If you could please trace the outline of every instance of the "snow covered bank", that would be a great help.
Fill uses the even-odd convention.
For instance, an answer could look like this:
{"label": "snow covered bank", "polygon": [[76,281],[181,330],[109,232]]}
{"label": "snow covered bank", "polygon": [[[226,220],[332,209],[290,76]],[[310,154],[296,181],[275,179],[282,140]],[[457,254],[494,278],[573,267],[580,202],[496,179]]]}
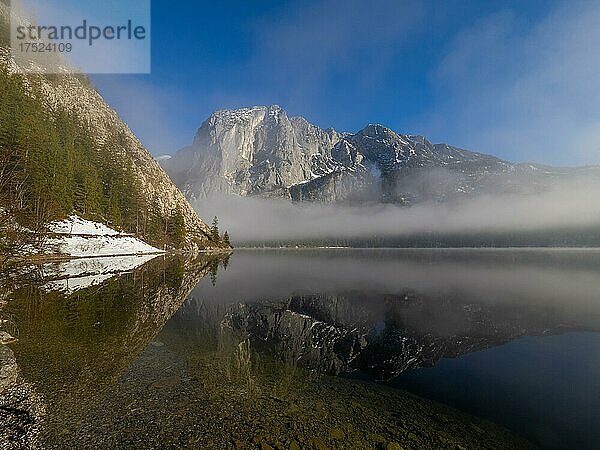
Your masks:
{"label": "snow covered bank", "polygon": [[71,235],[67,235],[63,237],[53,238],[47,239],[46,244],[48,248],[56,249],[57,253],[78,257],[113,256],[163,253],[162,251],[140,240],[133,237],[125,237],[103,236],[91,237]]}
{"label": "snow covered bank", "polygon": [[49,224],[48,230],[51,235],[46,240],[44,245],[46,252],[62,254],[80,258],[100,256],[117,256],[165,253],[164,252],[128,234],[117,231],[103,224],[82,219],[76,216],[72,216],[67,219]]}
{"label": "snow covered bank", "polygon": [[61,221],[52,222],[48,225],[48,229],[51,233],[75,235],[96,236],[104,236],[129,235],[125,233],[119,232],[103,224],[86,220],[74,215],[66,219]]}

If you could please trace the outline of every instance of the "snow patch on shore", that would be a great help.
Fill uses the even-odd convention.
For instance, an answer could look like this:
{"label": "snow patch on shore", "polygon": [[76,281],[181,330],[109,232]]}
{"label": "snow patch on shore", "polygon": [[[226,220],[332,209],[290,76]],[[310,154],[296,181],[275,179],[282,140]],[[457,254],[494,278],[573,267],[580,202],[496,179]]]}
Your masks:
{"label": "snow patch on shore", "polygon": [[74,235],[99,236],[129,235],[126,233],[119,232],[103,224],[86,220],[74,215],[61,221],[51,222],[48,226],[48,230],[52,233]]}
{"label": "snow patch on shore", "polygon": [[55,249],[59,253],[76,257],[114,256],[163,253],[162,251],[134,237],[120,237],[108,236],[88,237],[82,236],[68,235],[64,237],[54,238],[49,238],[46,245],[50,248]]}
{"label": "snow patch on shore", "polygon": [[155,254],[164,252],[138,239],[127,233],[120,232],[100,223],[89,221],[76,216],[72,216],[66,219],[49,224],[48,229],[52,236],[46,239],[45,248],[52,253],[58,253],[80,258],[100,256],[111,256]]}

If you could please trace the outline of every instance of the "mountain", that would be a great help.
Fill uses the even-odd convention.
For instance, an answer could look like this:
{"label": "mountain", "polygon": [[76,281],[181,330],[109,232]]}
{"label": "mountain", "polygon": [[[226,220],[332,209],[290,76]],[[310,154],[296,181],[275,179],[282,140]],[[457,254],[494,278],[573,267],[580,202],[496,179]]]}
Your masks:
{"label": "mountain", "polygon": [[452,198],[484,193],[536,192],[561,179],[600,173],[599,168],[554,168],[531,164],[515,164],[490,155],[470,151],[444,144],[434,144],[422,136],[400,134],[381,125],[369,125],[354,134],[321,129],[301,117],[289,117],[279,106],[257,107],[214,112],[200,127],[192,145],[180,150],[171,158],[160,162],[189,199],[203,198],[213,192],[284,197],[296,201],[349,202],[381,201],[408,205],[426,201],[444,201]]}
{"label": "mountain", "polygon": [[192,145],[179,151],[173,158],[161,161],[173,179],[189,198],[203,197],[213,192],[232,193],[242,195],[269,194],[287,195],[287,187],[291,186],[316,176],[321,176],[335,169],[336,165],[331,157],[331,150],[343,135],[333,130],[323,130],[300,117],[290,117],[278,106],[259,107],[214,112],[200,127]]}
{"label": "mountain", "polygon": [[17,234],[21,226],[38,232],[50,221],[63,219],[72,214],[131,233],[158,248],[168,247],[191,250],[217,246],[212,240],[209,227],[202,221],[173,182],[112,108],[107,104],[85,76],[68,74],[50,75],[37,74],[17,65],[10,54],[8,35],[8,10],[4,1],[0,2],[1,31],[0,46],[0,224],[0,241],[10,252],[10,234]]}

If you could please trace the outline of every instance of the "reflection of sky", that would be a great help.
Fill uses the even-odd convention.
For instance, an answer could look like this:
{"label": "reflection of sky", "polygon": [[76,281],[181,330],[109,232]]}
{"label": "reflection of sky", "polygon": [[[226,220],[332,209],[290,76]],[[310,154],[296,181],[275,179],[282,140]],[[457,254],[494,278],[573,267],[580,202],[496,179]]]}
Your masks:
{"label": "reflection of sky", "polygon": [[505,345],[466,355],[460,358],[442,360],[432,368],[419,369],[405,373],[391,384],[407,389],[420,395],[446,403],[511,427],[520,433],[538,441],[546,448],[597,448],[600,444],[600,429],[597,422],[600,406],[600,333],[570,333],[563,335],[520,339]]}
{"label": "reflection of sky", "polygon": [[463,302],[479,302],[510,306],[514,305],[531,310],[551,311],[556,320],[578,327],[597,327],[600,322],[600,278],[597,274],[600,267],[600,253],[587,251],[527,251],[513,252],[509,250],[453,251],[430,251],[419,254],[414,251],[366,251],[333,252],[288,251],[279,253],[255,251],[238,251],[233,254],[227,270],[220,270],[215,288],[205,278],[194,291],[193,296],[204,301],[224,303],[270,298],[280,299],[299,294],[315,294],[344,295],[357,301],[368,294],[372,308],[386,294],[399,294],[406,290],[413,290],[419,294],[442,299],[459,299]]}

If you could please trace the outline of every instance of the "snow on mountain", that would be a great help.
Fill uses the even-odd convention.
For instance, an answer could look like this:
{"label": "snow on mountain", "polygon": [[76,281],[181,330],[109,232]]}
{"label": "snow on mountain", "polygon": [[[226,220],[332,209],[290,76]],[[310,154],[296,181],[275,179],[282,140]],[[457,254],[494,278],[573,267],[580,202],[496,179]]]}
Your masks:
{"label": "snow on mountain", "polygon": [[133,237],[95,236],[94,237],[70,235],[57,238],[49,238],[46,242],[47,247],[57,249],[58,253],[75,257],[110,256],[163,253],[163,251],[149,245],[140,240]]}
{"label": "snow on mountain", "polygon": [[426,201],[439,202],[454,198],[484,193],[537,192],[561,178],[579,176],[599,176],[599,168],[581,169],[546,168],[542,166],[514,164],[496,157],[443,144],[433,144],[424,136],[400,134],[380,124],[371,124],[354,134],[321,129],[301,117],[289,117],[278,105],[216,111],[200,127],[192,145],[175,153],[172,158],[161,163],[189,199],[198,199],[215,192],[227,194],[277,196],[297,201],[344,202],[365,202],[381,201],[408,205]]}

